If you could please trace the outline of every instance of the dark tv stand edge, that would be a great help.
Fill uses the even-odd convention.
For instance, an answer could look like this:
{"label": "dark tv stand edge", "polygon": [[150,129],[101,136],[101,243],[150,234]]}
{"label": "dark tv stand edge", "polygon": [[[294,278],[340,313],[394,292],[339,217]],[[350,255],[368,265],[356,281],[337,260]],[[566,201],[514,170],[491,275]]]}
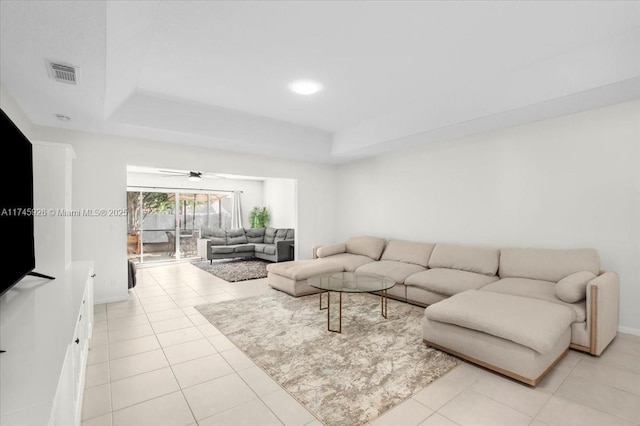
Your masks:
{"label": "dark tv stand edge", "polygon": [[36,272],[32,272],[34,271],[27,273],[27,275],[32,276],[38,277],[40,278],[44,278],[48,279],[53,280],[56,278],[51,276],[50,276]]}

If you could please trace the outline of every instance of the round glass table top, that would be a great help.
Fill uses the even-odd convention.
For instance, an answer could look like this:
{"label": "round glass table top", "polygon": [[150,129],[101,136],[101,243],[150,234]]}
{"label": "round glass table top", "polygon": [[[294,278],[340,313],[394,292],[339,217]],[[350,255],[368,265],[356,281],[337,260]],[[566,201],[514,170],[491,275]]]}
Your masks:
{"label": "round glass table top", "polygon": [[307,282],[311,287],[329,291],[341,292],[362,293],[386,290],[396,285],[394,280],[382,276],[370,274],[349,272],[335,272],[318,275],[308,278]]}

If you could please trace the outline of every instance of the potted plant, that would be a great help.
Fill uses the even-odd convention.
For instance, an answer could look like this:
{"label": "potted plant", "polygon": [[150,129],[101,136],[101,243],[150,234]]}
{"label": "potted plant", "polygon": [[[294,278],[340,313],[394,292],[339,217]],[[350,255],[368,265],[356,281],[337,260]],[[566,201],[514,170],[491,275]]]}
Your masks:
{"label": "potted plant", "polygon": [[266,207],[254,207],[251,211],[249,217],[250,222],[252,228],[264,228],[268,224],[270,216],[268,211]]}

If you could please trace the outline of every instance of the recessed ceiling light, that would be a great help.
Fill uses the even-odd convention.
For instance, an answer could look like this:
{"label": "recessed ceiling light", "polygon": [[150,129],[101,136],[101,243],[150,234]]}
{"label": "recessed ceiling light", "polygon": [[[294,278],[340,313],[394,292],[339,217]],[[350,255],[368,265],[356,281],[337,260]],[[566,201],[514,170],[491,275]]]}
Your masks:
{"label": "recessed ceiling light", "polygon": [[58,120],[63,121],[69,121],[70,119],[70,117],[63,114],[55,114],[55,116]]}
{"label": "recessed ceiling light", "polygon": [[321,84],[315,81],[306,79],[300,79],[302,80],[297,80],[289,84],[289,89],[295,93],[302,95],[310,95],[314,94],[318,92],[323,88]]}

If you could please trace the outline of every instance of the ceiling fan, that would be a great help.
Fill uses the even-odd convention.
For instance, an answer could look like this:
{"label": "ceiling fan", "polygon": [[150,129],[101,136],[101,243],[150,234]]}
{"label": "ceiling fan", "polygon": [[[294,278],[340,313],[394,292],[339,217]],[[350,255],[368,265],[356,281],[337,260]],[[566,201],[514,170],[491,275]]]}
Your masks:
{"label": "ceiling fan", "polygon": [[191,181],[199,181],[203,178],[219,179],[217,176],[208,175],[201,173],[203,172],[190,171],[166,170],[159,170],[165,177],[180,176],[185,176]]}

